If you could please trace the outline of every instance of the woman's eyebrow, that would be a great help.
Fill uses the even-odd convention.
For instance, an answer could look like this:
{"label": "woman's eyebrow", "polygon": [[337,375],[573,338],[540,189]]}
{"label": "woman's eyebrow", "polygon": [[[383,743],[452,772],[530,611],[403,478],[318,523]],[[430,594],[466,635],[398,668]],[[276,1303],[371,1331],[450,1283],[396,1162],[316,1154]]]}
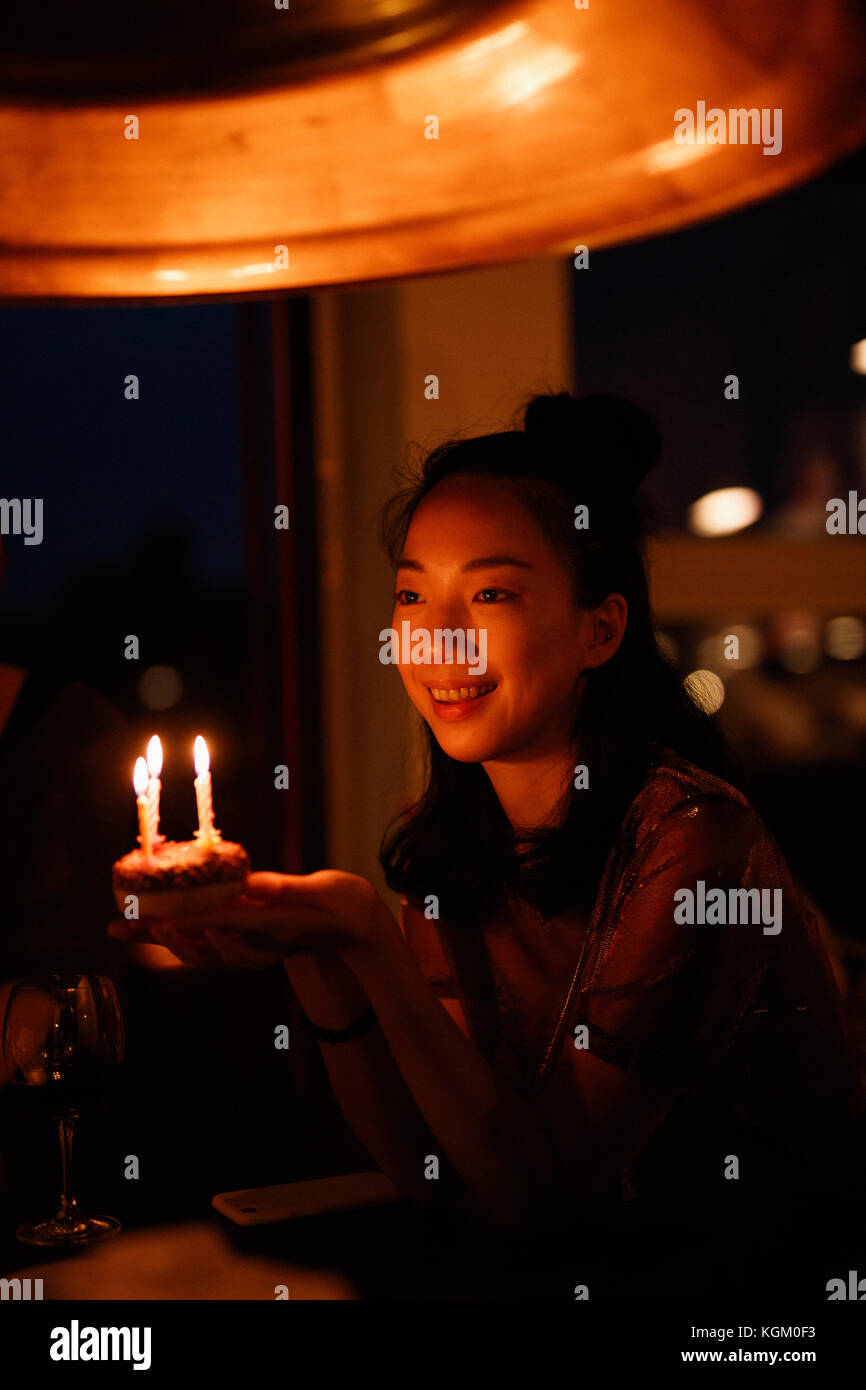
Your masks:
{"label": "woman's eyebrow", "polygon": [[[511,556],[488,556],[471,560],[462,567],[463,572],[468,572],[486,568],[509,566],[530,569],[535,567],[528,562]],[[411,558],[404,557],[399,561],[398,570],[407,569],[420,572],[425,572],[424,566]]]}
{"label": "woman's eyebrow", "polygon": [[467,572],[485,568],[508,566],[530,569],[534,568],[530,563],[517,558],[504,555],[477,558],[469,562],[463,566],[463,571]]}

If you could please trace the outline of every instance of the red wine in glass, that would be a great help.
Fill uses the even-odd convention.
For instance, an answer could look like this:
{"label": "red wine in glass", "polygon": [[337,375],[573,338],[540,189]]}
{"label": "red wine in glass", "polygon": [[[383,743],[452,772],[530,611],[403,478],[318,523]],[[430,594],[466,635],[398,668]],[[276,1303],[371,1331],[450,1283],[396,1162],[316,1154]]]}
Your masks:
{"label": "red wine in glass", "polygon": [[94,975],[54,975],[16,982],[9,995],[2,1035],[4,1061],[13,1084],[27,1088],[31,1097],[57,1119],[61,1146],[62,1196],[56,1216],[42,1221],[25,1223],[17,1231],[18,1239],[29,1244],[53,1246],[80,1245],[119,1232],[121,1223],[112,1217],[83,1215],[72,1192],[71,1161],[75,1120],[100,1096],[125,1052],[123,1021],[114,986],[108,978]]}

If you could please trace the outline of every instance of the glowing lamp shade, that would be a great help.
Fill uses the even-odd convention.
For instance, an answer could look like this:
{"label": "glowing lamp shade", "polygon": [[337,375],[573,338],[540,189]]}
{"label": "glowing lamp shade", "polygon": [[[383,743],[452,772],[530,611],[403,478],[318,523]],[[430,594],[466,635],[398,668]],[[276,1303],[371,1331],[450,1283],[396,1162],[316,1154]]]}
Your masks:
{"label": "glowing lamp shade", "polygon": [[862,339],[853,345],[850,352],[850,368],[857,373],[866,375],[866,339]]}
{"label": "glowing lamp shade", "polygon": [[[818,172],[866,140],[866,32],[852,0],[756,0],[593,1],[583,9],[566,0],[294,0],[284,6],[253,0],[211,0],[206,17],[174,0],[152,0],[146,8],[83,0],[45,19],[43,5],[7,6],[0,42],[0,296],[13,299],[99,299],[283,293],[294,288],[387,279],[626,241],[688,225],[778,192]],[[709,138],[697,104],[725,115],[725,141]],[[695,113],[694,140],[674,139],[681,109]],[[760,130],[763,113],[782,116],[769,149]]]}
{"label": "glowing lamp shade", "polygon": [[732,534],[746,528],[758,520],[763,510],[762,500],[758,493],[746,487],[731,487],[713,491],[699,498],[689,509],[688,520],[689,529],[701,536],[719,536]]}

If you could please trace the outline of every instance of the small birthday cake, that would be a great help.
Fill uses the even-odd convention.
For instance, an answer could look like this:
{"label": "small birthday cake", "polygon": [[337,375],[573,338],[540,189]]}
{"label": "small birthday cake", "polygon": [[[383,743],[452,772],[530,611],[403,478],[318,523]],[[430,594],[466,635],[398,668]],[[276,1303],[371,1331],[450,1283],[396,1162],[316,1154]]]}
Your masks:
{"label": "small birthday cake", "polygon": [[242,893],[250,868],[249,856],[241,845],[213,835],[207,838],[176,842],[162,841],[148,854],[141,849],[133,850],[114,863],[112,875],[113,890],[118,907],[123,911],[128,895],[135,895],[139,901],[139,913],[143,916],[181,916],[217,906]]}

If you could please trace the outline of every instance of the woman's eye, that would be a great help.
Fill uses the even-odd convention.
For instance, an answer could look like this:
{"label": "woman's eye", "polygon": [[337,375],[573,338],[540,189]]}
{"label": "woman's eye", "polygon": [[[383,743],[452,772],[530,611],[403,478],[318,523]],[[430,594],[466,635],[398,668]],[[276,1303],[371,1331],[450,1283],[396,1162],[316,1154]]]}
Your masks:
{"label": "woman's eye", "polygon": [[406,604],[411,605],[416,603],[419,599],[419,594],[415,591],[404,589],[396,591],[395,598],[396,604]]}
{"label": "woman's eye", "polygon": [[511,596],[508,591],[498,588],[485,588],[480,591],[476,597],[483,603],[488,604],[506,600]]}

